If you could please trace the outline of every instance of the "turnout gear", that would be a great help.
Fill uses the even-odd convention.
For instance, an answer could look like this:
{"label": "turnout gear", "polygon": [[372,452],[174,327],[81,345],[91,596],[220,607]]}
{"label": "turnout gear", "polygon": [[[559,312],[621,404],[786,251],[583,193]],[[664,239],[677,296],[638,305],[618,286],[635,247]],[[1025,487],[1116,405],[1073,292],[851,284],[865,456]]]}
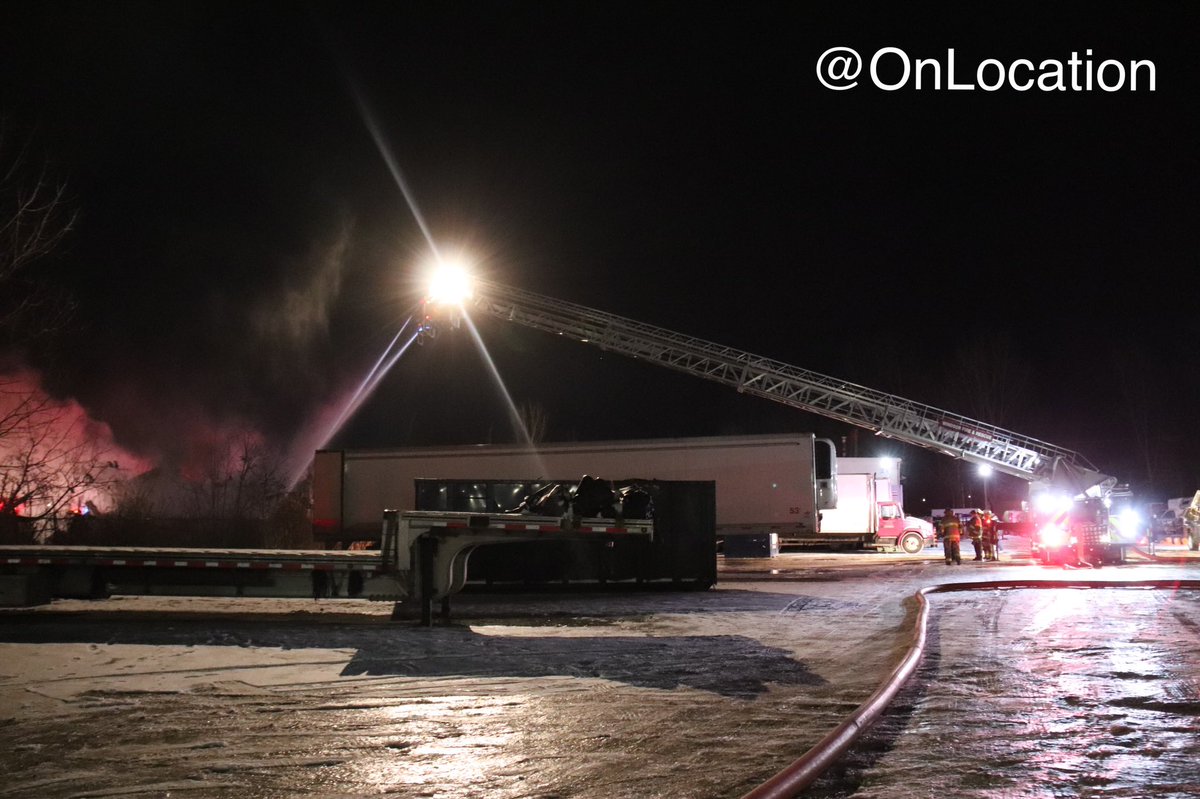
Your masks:
{"label": "turnout gear", "polygon": [[960,544],[961,540],[961,523],[952,511],[947,510],[943,515],[939,524],[939,534],[942,538],[946,564],[961,564]]}
{"label": "turnout gear", "polygon": [[971,540],[974,550],[974,560],[979,561],[983,560],[983,524],[982,517],[979,511],[975,509],[972,513],[967,523],[968,534]]}
{"label": "turnout gear", "polygon": [[983,530],[982,535],[984,555],[985,560],[998,561],[998,534],[997,517],[989,511],[982,515],[982,520]]}

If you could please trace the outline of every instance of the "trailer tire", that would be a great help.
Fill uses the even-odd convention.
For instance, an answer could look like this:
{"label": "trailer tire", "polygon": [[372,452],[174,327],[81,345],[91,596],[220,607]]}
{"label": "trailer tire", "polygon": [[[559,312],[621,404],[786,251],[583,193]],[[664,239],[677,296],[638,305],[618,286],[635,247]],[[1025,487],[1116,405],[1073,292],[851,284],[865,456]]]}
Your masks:
{"label": "trailer tire", "polygon": [[924,548],[924,538],[919,533],[910,533],[902,535],[899,546],[901,550],[907,554],[916,554],[921,552]]}

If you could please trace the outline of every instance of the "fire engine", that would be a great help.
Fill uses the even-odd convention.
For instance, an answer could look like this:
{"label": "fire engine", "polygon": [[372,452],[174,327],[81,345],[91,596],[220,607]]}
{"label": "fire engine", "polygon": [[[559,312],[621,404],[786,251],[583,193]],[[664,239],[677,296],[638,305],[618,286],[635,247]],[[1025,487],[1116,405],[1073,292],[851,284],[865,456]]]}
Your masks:
{"label": "fire engine", "polygon": [[1099,567],[1106,564],[1119,564],[1125,561],[1127,549],[1148,535],[1148,525],[1133,505],[1133,496],[1126,485],[1115,487],[1104,496],[1072,497],[1062,492],[1046,492],[1036,496],[1032,513],[1033,533],[1031,540],[1032,556],[1047,565]]}

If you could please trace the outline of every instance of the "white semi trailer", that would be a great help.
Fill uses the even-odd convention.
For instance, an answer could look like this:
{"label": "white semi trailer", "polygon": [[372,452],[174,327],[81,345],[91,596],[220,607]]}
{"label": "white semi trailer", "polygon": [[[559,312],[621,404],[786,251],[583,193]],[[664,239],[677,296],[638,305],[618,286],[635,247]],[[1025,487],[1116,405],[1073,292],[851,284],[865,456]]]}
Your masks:
{"label": "white semi trailer", "polygon": [[[820,542],[825,540],[819,528],[819,512],[837,506],[836,454],[833,442],[807,434],[795,434],[539,444],[535,447],[487,445],[381,450],[325,450],[316,452],[313,477],[313,525],[317,538],[345,540],[377,534],[384,509],[416,509],[416,480],[504,480],[529,483],[575,482],[585,475],[611,480],[715,481],[717,536],[777,534],[781,542]],[[840,534],[831,540],[842,542],[849,540]]]}

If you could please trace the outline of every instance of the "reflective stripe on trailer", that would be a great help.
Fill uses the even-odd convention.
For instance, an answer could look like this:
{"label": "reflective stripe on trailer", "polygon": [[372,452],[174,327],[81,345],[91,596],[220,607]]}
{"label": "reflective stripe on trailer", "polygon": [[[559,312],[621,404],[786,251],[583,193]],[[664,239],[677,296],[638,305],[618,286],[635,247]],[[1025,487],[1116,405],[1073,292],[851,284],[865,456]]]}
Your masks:
{"label": "reflective stripe on trailer", "polygon": [[314,570],[329,571],[341,569],[353,571],[374,571],[380,564],[374,561],[361,563],[341,561],[307,562],[293,561],[198,560],[181,560],[77,557],[69,558],[5,557],[2,562],[6,565],[48,566],[91,566],[137,568],[235,569],[297,571]]}
{"label": "reflective stripe on trailer", "polygon": [[[507,523],[505,524],[494,524],[482,529],[495,529],[508,531],[531,532],[577,532],[600,533],[630,533],[630,528],[617,526],[583,526],[569,530],[557,525]],[[468,523],[454,520],[440,521],[433,520],[423,521],[419,524],[412,525],[415,527],[465,529],[471,528]]]}
{"label": "reflective stripe on trailer", "polygon": [[443,521],[435,520],[423,521],[419,524],[413,524],[414,527],[462,529],[501,530],[551,532],[561,531],[562,527],[555,525],[525,524],[510,523],[504,524],[491,524],[481,528],[473,528],[466,522],[455,520],[447,520]]}

